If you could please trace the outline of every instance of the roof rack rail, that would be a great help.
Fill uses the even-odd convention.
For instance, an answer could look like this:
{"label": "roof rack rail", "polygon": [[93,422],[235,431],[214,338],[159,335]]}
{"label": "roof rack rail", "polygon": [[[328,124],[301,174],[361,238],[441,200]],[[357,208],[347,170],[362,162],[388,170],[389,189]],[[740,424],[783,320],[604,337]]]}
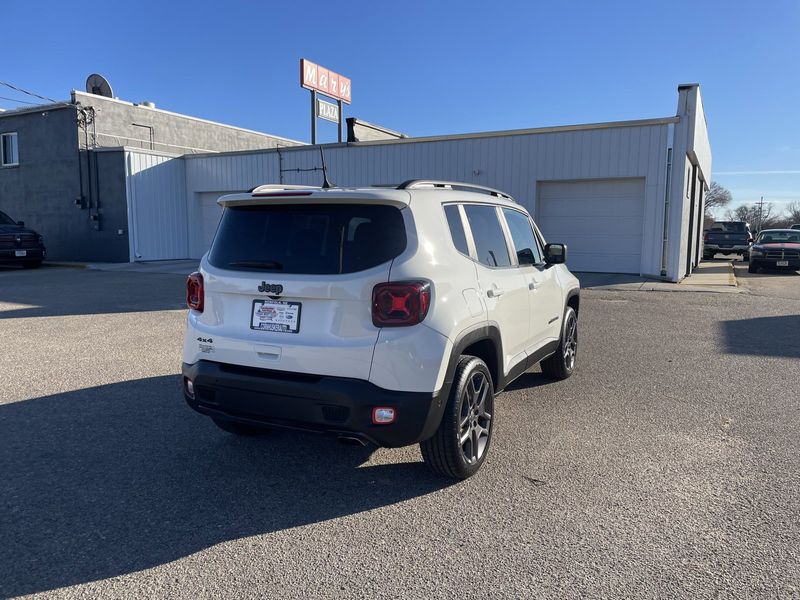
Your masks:
{"label": "roof rack rail", "polygon": [[424,187],[429,187],[456,190],[472,191],[482,193],[515,201],[509,194],[496,189],[480,185],[460,182],[438,180],[412,179],[404,182],[397,187],[398,190],[413,189]]}
{"label": "roof rack rail", "polygon": [[264,192],[272,190],[315,190],[322,189],[318,186],[300,185],[278,184],[265,184],[256,186],[249,190],[249,193],[253,193]]}

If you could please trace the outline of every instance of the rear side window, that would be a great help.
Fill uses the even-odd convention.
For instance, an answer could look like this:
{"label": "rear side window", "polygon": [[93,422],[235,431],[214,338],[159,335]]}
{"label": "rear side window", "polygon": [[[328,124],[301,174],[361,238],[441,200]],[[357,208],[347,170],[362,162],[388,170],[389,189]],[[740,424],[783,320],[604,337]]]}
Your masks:
{"label": "rear side window", "polygon": [[454,245],[458,251],[465,255],[469,255],[469,251],[459,209],[457,205],[446,205],[444,209],[451,235]]}
{"label": "rear side window", "polygon": [[512,209],[504,208],[503,210],[517,256],[519,265],[525,265],[538,264],[542,262],[542,258],[528,217],[524,214],[518,211]]}
{"label": "rear side window", "polygon": [[224,269],[306,274],[337,274],[357,272],[385,263],[402,253],[406,246],[406,231],[400,210],[392,206],[357,204],[230,206],[224,212],[208,258],[212,265]]}
{"label": "rear side window", "polygon": [[491,267],[503,267],[511,265],[504,234],[498,218],[497,212],[493,206],[479,205],[464,205],[465,211],[475,245],[478,261]]}

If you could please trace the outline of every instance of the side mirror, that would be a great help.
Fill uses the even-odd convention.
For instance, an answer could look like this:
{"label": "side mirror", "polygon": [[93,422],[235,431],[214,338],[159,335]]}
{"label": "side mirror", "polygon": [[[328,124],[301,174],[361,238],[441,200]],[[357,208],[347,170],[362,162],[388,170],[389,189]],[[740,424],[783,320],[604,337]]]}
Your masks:
{"label": "side mirror", "polygon": [[532,265],[536,263],[533,251],[529,248],[525,248],[517,252],[517,256],[519,265]]}
{"label": "side mirror", "polygon": [[749,243],[753,243],[755,241],[753,237],[749,237],[748,240]]}
{"label": "side mirror", "polygon": [[20,227],[24,227],[25,225],[24,221],[18,221],[17,224]]}
{"label": "side mirror", "polygon": [[547,244],[545,247],[544,257],[547,264],[562,264],[566,262],[567,254],[567,245],[554,243],[552,244]]}

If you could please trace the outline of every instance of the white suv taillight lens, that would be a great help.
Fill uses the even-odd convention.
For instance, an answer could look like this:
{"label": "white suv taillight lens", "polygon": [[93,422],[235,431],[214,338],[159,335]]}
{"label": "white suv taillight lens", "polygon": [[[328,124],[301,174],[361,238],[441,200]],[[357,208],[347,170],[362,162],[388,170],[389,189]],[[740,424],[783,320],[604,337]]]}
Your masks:
{"label": "white suv taillight lens", "polygon": [[188,308],[201,312],[204,310],[204,285],[202,275],[198,272],[194,272],[187,278],[187,294],[186,299]]}
{"label": "white suv taillight lens", "polygon": [[378,327],[407,326],[418,324],[426,317],[430,304],[430,284],[426,282],[413,281],[411,282],[402,282],[384,283],[376,285],[373,290],[372,301],[372,320],[374,325]]}

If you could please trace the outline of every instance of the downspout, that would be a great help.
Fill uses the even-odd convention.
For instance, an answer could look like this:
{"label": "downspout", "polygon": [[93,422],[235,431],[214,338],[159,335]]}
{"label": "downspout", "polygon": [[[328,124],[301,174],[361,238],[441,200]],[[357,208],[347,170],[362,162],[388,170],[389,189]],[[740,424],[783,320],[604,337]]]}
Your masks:
{"label": "downspout", "polygon": [[669,229],[670,201],[672,170],[673,147],[674,131],[674,124],[669,124],[668,129],[667,156],[664,207],[663,229],[660,276],[666,278],[668,264],[667,259],[669,247]]}

